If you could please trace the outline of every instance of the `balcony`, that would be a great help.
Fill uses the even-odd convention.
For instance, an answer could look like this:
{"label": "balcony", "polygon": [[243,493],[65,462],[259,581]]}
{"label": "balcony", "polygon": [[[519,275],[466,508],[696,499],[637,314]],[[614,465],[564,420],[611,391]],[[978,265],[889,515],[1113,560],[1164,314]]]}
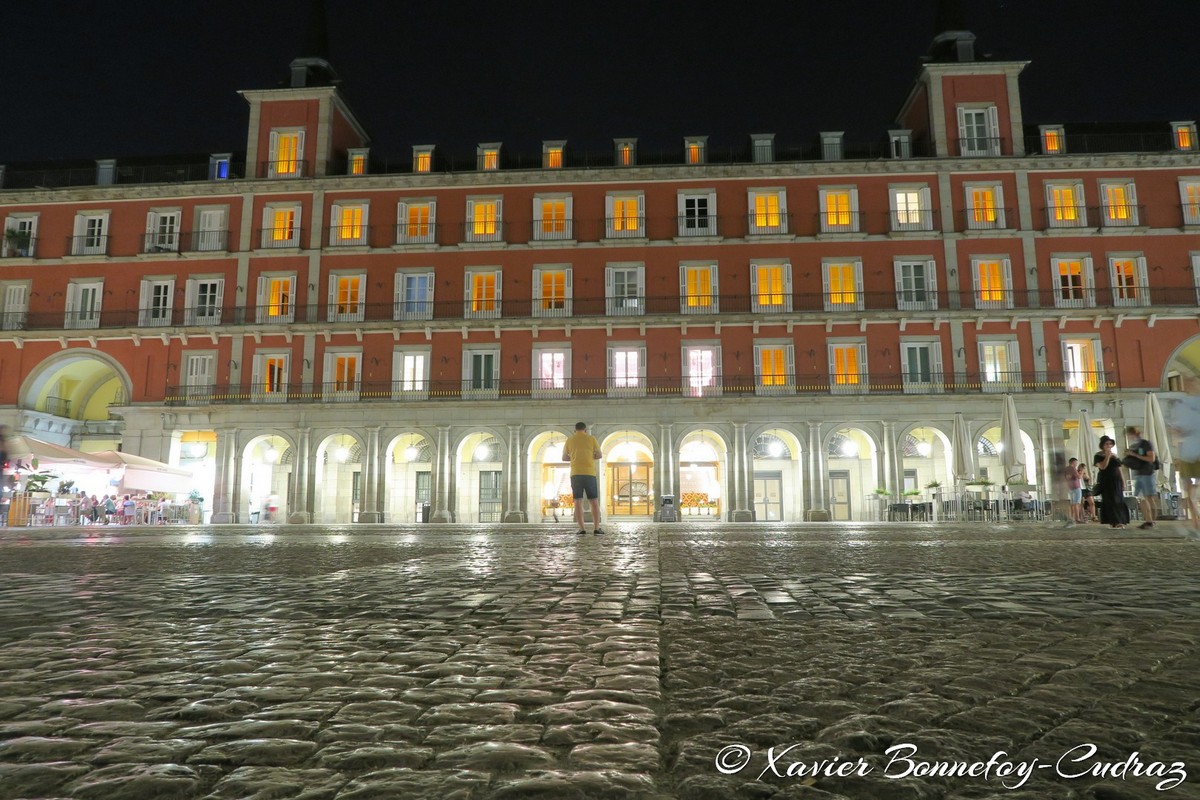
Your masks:
{"label": "balcony", "polygon": [[958,139],[958,155],[966,157],[995,157],[1001,155],[1004,143],[1004,137],[968,136]]}
{"label": "balcony", "polygon": [[497,243],[503,241],[504,225],[502,221],[496,220],[474,220],[462,224],[462,237],[460,241],[464,243]]}
{"label": "balcony", "polygon": [[108,256],[110,237],[106,234],[90,234],[79,236],[71,236],[66,238],[66,252],[73,256]]}
{"label": "balcony", "polygon": [[1005,230],[1010,228],[1006,221],[1015,219],[1013,209],[987,206],[983,207],[970,207],[963,210],[963,231],[990,230]]}
{"label": "balcony", "polygon": [[897,233],[904,232],[932,232],[935,228],[937,213],[934,209],[910,209],[908,210],[894,210],[889,213],[889,220],[890,230]]}
{"label": "balcony", "polygon": [[371,226],[363,224],[355,225],[340,225],[330,226],[325,229],[326,236],[325,240],[330,248],[347,247],[360,247],[369,246]]}
{"label": "balcony", "polygon": [[221,253],[230,251],[229,242],[229,232],[225,230],[202,230],[180,234],[180,250],[184,252],[206,252]]}
{"label": "balcony", "polygon": [[684,215],[676,219],[678,237],[710,237],[719,236],[718,219],[717,215]]}
{"label": "balcony", "polygon": [[1145,207],[1141,205],[1107,205],[1091,209],[1103,228],[1135,227],[1144,223],[1140,222],[1145,219]]}
{"label": "balcony", "polygon": [[437,222],[411,222],[401,223],[396,226],[396,245],[437,244]]}
{"label": "balcony", "polygon": [[785,235],[789,233],[788,216],[783,212],[754,212],[746,215],[747,236],[774,235]]}
{"label": "balcony", "polygon": [[7,232],[0,244],[0,258],[34,258],[37,250],[37,237],[19,234],[11,230]]}
{"label": "balcony", "polygon": [[310,162],[300,159],[265,160],[258,163],[257,177],[275,179],[312,177]]}
{"label": "balcony", "polygon": [[816,215],[818,232],[822,234],[853,234],[862,232],[863,220],[863,212],[855,211],[822,211]]}
{"label": "balcony", "polygon": [[1045,226],[1046,230],[1059,229],[1075,229],[1087,227],[1088,221],[1087,208],[1083,206],[1052,206],[1045,209]]}
{"label": "balcony", "polygon": [[546,241],[569,241],[574,239],[575,223],[574,219],[554,218],[545,218],[541,220],[534,220],[531,224],[531,241],[539,242]]}
{"label": "balcony", "polygon": [[181,234],[177,232],[154,232],[143,235],[142,254],[166,253],[179,253],[181,243]]}
{"label": "balcony", "polygon": [[604,235],[605,239],[641,239],[647,237],[646,226],[646,220],[644,215],[625,215],[627,216],[606,217]]}
{"label": "balcony", "polygon": [[304,229],[299,227],[283,227],[263,228],[256,230],[256,237],[262,249],[278,249],[299,248],[304,240]]}

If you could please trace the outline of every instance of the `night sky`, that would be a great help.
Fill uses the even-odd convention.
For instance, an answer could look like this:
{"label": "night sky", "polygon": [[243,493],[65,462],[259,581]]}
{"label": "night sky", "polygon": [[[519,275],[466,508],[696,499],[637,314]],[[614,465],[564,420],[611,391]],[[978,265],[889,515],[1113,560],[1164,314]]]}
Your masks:
{"label": "night sky", "polygon": [[[570,148],[606,150],[614,137],[637,136],[643,149],[679,149],[683,136],[708,134],[713,148],[742,146],[750,133],[775,132],[779,143],[809,143],[822,130],[845,130],[849,142],[877,141],[891,124],[934,34],[934,2],[824,1],[693,2],[576,0],[555,4],[328,0],[330,55],[349,103],[373,139],[373,154],[407,159],[413,144],[436,144],[445,152],[473,154],[477,142],[503,141],[507,152],[539,153],[542,139],[568,139]],[[308,28],[309,1],[213,0],[197,5],[143,0],[46,0],[7,14],[0,59],[4,101],[0,111],[0,163],[244,151],[248,107],[235,91],[282,85]],[[965,0],[965,14],[979,51],[1000,59],[1030,60],[1021,82],[1027,122],[1105,122],[1200,118],[1200,65],[1196,45],[1200,8],[1197,0]]]}

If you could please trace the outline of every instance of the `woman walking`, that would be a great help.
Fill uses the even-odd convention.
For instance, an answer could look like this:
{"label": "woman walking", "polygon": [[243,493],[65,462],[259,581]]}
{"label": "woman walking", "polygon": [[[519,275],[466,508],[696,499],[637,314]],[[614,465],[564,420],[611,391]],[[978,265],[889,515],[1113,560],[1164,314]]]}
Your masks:
{"label": "woman walking", "polygon": [[1114,453],[1115,440],[1107,436],[1103,436],[1100,441],[1100,450],[1093,459],[1096,468],[1095,489],[1101,494],[1101,522],[1113,528],[1125,528],[1130,520],[1129,511],[1124,499],[1124,482],[1122,477],[1120,460]]}

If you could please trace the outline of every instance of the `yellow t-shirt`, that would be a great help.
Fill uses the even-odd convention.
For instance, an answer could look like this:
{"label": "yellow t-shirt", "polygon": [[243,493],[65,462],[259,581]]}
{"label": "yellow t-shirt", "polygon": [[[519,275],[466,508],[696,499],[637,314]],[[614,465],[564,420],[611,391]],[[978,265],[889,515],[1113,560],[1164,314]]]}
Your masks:
{"label": "yellow t-shirt", "polygon": [[564,446],[564,460],[569,460],[571,464],[570,475],[582,475],[597,476],[597,461],[595,456],[600,450],[598,441],[594,436],[582,431],[576,431],[566,442]]}

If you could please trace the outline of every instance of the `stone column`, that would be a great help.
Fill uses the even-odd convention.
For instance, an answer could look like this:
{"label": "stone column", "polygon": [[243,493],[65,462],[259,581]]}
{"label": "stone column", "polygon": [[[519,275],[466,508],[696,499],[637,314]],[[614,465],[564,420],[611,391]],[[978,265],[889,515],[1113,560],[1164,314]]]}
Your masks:
{"label": "stone column", "polygon": [[[1053,453],[1055,449],[1062,452],[1065,448],[1061,433],[1055,437],[1051,427],[1052,421],[1041,417],[1039,423],[1040,447],[1040,461],[1035,477],[1039,495],[1043,499],[1050,499],[1053,491]],[[1060,421],[1057,428],[1061,431],[1062,425]]]}
{"label": "stone column", "polygon": [[676,455],[674,451],[673,436],[673,426],[669,424],[660,424],[660,434],[659,447],[656,456],[656,500],[652,515],[655,520],[660,519],[661,505],[661,499],[663,495],[676,495],[675,506],[678,514],[680,500],[676,491],[675,472],[675,463]]}
{"label": "stone column", "polygon": [[234,460],[237,449],[237,429],[218,429],[216,433],[214,494],[211,519],[212,523],[221,524],[235,523],[237,519],[233,488],[234,471]]}
{"label": "stone column", "polygon": [[736,478],[735,501],[733,508],[732,521],[739,522],[753,521],[754,515],[752,509],[748,507],[748,466],[746,436],[747,423],[734,423],[734,446],[736,457]]}
{"label": "stone column", "polygon": [[449,508],[452,489],[451,483],[455,472],[450,443],[450,426],[438,426],[438,438],[437,449],[435,454],[436,462],[433,472],[433,483],[434,507],[431,514],[431,522],[454,522],[453,511]]}
{"label": "stone column", "polygon": [[379,466],[380,426],[367,427],[367,456],[362,465],[362,473],[361,480],[363,487],[363,497],[358,519],[359,523],[375,523],[382,522],[382,516],[379,509],[377,489]]}
{"label": "stone column", "polygon": [[294,508],[289,511],[288,522],[292,524],[303,524],[311,522],[311,501],[312,495],[310,487],[312,471],[310,466],[311,434],[311,428],[303,427],[297,429],[296,457],[293,461],[294,500],[293,504]]}
{"label": "stone column", "polygon": [[830,515],[826,498],[826,482],[825,455],[822,445],[821,423],[817,422],[808,422],[808,468],[806,477],[807,494],[809,498],[809,506],[805,514],[805,520],[829,519]]}
{"label": "stone column", "polygon": [[882,455],[880,467],[880,481],[879,485],[884,487],[895,496],[899,496],[900,488],[897,484],[895,472],[895,459],[894,424],[883,420],[882,425]]}
{"label": "stone column", "polygon": [[528,516],[522,501],[522,488],[526,483],[526,461],[522,453],[521,425],[509,425],[508,454],[506,468],[506,506],[503,517],[503,523],[522,523],[528,521]]}

